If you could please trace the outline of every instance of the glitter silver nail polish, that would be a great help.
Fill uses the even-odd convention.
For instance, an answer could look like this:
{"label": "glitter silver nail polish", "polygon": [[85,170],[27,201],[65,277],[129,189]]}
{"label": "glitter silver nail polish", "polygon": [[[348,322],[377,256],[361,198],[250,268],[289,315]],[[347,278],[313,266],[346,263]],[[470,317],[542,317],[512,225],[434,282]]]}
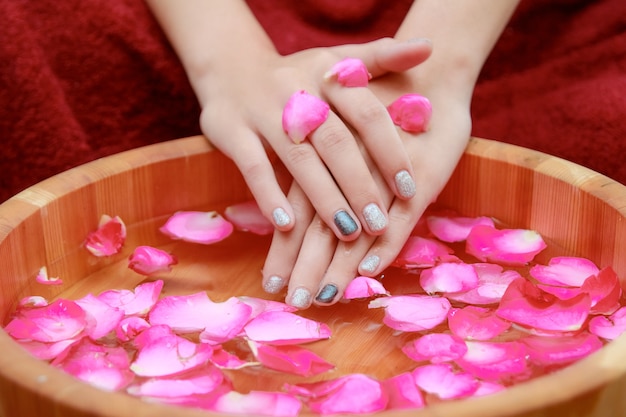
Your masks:
{"label": "glitter silver nail polish", "polygon": [[287,226],[291,221],[291,219],[287,212],[283,209],[283,208],[279,207],[275,209],[274,209],[272,213],[272,216],[275,224],[280,227],[285,226]]}
{"label": "glitter silver nail polish", "polygon": [[380,257],[376,255],[371,255],[362,260],[362,261],[359,267],[362,270],[366,272],[373,273],[377,268],[380,263]]}
{"label": "glitter silver nail polish", "polygon": [[340,233],[346,236],[352,234],[358,230],[358,226],[355,220],[346,212],[346,211],[342,210],[337,212],[334,216],[334,222],[338,229],[339,229]]}
{"label": "glitter silver nail polish", "polygon": [[398,172],[395,176],[395,181],[398,191],[401,196],[406,198],[410,198],[414,196],[416,192],[416,185],[413,179],[406,169]]}
{"label": "glitter silver nail polish", "polygon": [[369,227],[372,232],[377,232],[384,229],[387,225],[387,218],[380,209],[378,205],[374,203],[371,203],[364,207],[363,215]]}
{"label": "glitter silver nail polish", "polygon": [[332,302],[334,298],[337,295],[338,291],[338,287],[333,284],[326,284],[318,294],[316,297],[316,301],[323,303],[328,303]]}
{"label": "glitter silver nail polish", "polygon": [[274,275],[268,278],[265,282],[263,287],[266,292],[271,294],[275,294],[277,293],[284,287],[285,283],[284,279],[278,276]]}
{"label": "glitter silver nail polish", "polygon": [[297,288],[294,292],[291,297],[290,304],[295,307],[300,308],[308,308],[311,303],[311,293],[307,289],[303,288]]}

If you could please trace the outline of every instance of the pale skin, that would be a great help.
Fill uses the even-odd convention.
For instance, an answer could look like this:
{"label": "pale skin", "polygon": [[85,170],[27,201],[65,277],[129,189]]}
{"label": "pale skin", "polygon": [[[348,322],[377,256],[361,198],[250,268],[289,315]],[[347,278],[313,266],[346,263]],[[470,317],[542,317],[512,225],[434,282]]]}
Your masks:
{"label": "pale skin", "polygon": [[[147,0],[182,61],[202,108],[201,127],[206,136],[238,165],[262,211],[277,227],[263,270],[263,284],[267,291],[274,293],[287,286],[286,302],[300,308],[308,308],[311,304],[328,305],[338,301],[347,284],[357,275],[375,276],[392,262],[425,209],[436,197],[449,178],[465,148],[471,129],[469,108],[474,85],[484,62],[519,0],[478,0],[462,2],[447,0],[419,0],[414,3],[394,39],[384,39],[364,44],[311,49],[286,56],[279,55],[243,0],[187,0],[183,3],[164,0]],[[293,144],[282,129],[281,118],[283,106],[292,93],[302,89],[329,102],[332,109],[329,119],[302,144]],[[384,106],[406,92],[423,94],[432,101],[433,115],[427,132],[416,135],[403,132],[390,122]],[[324,80],[324,75],[333,64],[347,56],[363,59],[373,77],[368,88],[348,88]],[[373,231],[364,216],[363,209],[372,203],[378,206],[387,221],[382,229]],[[345,235],[333,220],[337,211],[344,211],[356,221],[357,230]],[[402,195],[395,177],[401,171],[407,172],[415,184],[416,195]],[[281,176],[278,162],[282,162],[294,179],[285,195]],[[290,222],[276,222],[276,208],[284,210]]]}

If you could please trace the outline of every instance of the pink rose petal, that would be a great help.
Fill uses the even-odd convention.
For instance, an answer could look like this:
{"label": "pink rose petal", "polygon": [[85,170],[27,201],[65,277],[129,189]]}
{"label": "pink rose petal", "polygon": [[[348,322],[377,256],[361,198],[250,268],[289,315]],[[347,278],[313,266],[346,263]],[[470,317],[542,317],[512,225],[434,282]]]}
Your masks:
{"label": "pink rose petal", "polygon": [[554,257],[549,260],[548,265],[536,265],[531,268],[529,272],[531,276],[541,283],[549,285],[559,286],[580,287],[588,277],[599,274],[599,268],[591,261],[585,258],[573,257]]}
{"label": "pink rose petal", "polygon": [[235,370],[245,368],[243,367],[258,365],[258,362],[249,362],[244,360],[222,348],[222,347],[218,345],[214,347],[213,355],[211,358],[211,362],[216,366],[221,369],[226,369]]}
{"label": "pink rose petal", "polygon": [[530,375],[526,360],[527,351],[524,344],[515,341],[503,342],[466,341],[468,350],[466,354],[455,362],[464,370],[470,373],[480,379],[491,381],[502,381],[512,377],[516,379],[527,379]]}
{"label": "pink rose petal", "polygon": [[87,325],[86,313],[75,301],[60,299],[42,307],[26,308],[21,308],[18,315],[11,320],[3,329],[15,339],[29,340],[41,342],[57,342],[69,339],[73,339],[84,331]]}
{"label": "pink rose petal", "polygon": [[429,294],[467,291],[476,288],[479,282],[478,276],[473,266],[460,262],[448,262],[438,264],[431,268],[421,271],[419,280],[422,288]]}
{"label": "pink rose petal", "polygon": [[408,372],[405,372],[382,381],[381,384],[388,398],[387,409],[390,410],[415,409],[423,408],[425,404],[424,398],[421,391],[418,388],[412,373]]}
{"label": "pink rose petal", "polygon": [[431,267],[441,261],[455,259],[451,256],[453,250],[437,240],[416,236],[410,236],[401,251],[393,262],[393,266],[405,268],[420,268]]}
{"label": "pink rose petal", "polygon": [[177,264],[177,258],[171,254],[163,250],[149,246],[137,246],[129,257],[128,267],[132,270],[140,274],[147,276],[162,272],[170,272],[173,265]]}
{"label": "pink rose petal", "polygon": [[602,316],[597,316],[592,318],[589,323],[589,329],[591,333],[607,340],[614,340],[626,332],[626,307],[622,307],[608,317]]}
{"label": "pink rose petal", "polygon": [[234,229],[233,224],[226,220],[218,213],[214,211],[209,212],[191,211],[181,211],[173,214],[159,230],[166,235],[173,239],[178,239],[192,243],[209,244],[215,243],[223,240],[230,236]]}
{"label": "pink rose petal", "polygon": [[260,314],[249,322],[244,328],[245,335],[250,339],[257,342],[263,342],[278,345],[305,343],[329,338],[331,334],[331,330],[326,324],[302,317],[291,312],[281,311],[269,311]]}
{"label": "pink rose petal", "polygon": [[77,337],[49,343],[19,339],[15,341],[32,355],[37,358],[43,360],[51,360],[66,353],[69,348],[82,339],[82,335]]}
{"label": "pink rose petal", "polygon": [[470,305],[462,308],[454,308],[450,310],[448,317],[448,325],[453,334],[462,339],[471,340],[487,340],[495,338],[507,330],[511,327],[511,323],[498,317],[493,309],[484,308]]}
{"label": "pink rose petal", "polygon": [[48,305],[48,301],[44,297],[40,296],[29,296],[22,298],[19,302],[18,307],[16,313],[19,313],[19,309],[26,308],[43,307]]}
{"label": "pink rose petal", "polygon": [[100,293],[97,298],[113,307],[123,310],[126,316],[133,316],[131,315],[144,316],[149,312],[157,301],[163,287],[163,280],[156,280],[152,282],[148,282],[138,285],[133,291],[124,289],[120,290],[110,290]]}
{"label": "pink rose petal", "polygon": [[290,345],[278,346],[274,346],[256,342],[249,340],[249,344],[254,355],[261,364],[270,369],[302,376],[309,377],[334,369],[334,365],[328,362],[313,352],[298,346]]}
{"label": "pink rose petal", "polygon": [[344,291],[343,298],[346,299],[350,299],[369,298],[375,295],[389,295],[389,292],[385,288],[381,282],[373,278],[362,276],[358,276],[350,282]]}
{"label": "pink rose petal", "polygon": [[438,215],[430,215],[425,218],[429,229],[435,237],[444,242],[460,242],[465,240],[474,226],[479,225],[483,225],[495,227],[493,219],[484,216],[478,217],[444,216]]}
{"label": "pink rose petal", "polygon": [[528,357],[530,362],[537,366],[548,368],[568,364],[581,359],[601,348],[603,344],[598,337],[587,332],[583,332],[578,334],[558,337],[527,336],[519,340],[527,346]]}
{"label": "pink rose petal", "polygon": [[289,394],[279,392],[253,391],[243,394],[235,391],[231,391],[217,398],[210,408],[212,412],[240,415],[260,415],[274,417],[294,417],[298,415],[301,409],[302,405],[301,401]]}
{"label": "pink rose petal", "polygon": [[387,108],[393,122],[407,132],[419,133],[428,130],[428,126],[432,113],[432,107],[430,102],[427,98],[417,94],[406,94],[401,96],[389,105]]}
{"label": "pink rose petal", "polygon": [[366,66],[360,59],[352,58],[344,58],[344,59],[335,64],[324,76],[325,79],[331,79],[335,76],[340,84],[347,87],[366,87],[372,76],[368,71]]}
{"label": "pink rose petal", "polygon": [[293,94],[289,99],[284,108],[282,116],[282,125],[284,130],[294,143],[298,144],[304,141],[308,135],[324,123],[328,117],[330,109],[329,105],[317,97],[309,94],[306,91],[302,90]]}
{"label": "pink rose petal", "polygon": [[413,376],[417,385],[426,392],[433,394],[442,399],[453,399],[471,396],[477,389],[479,385],[478,381],[473,375],[463,372],[455,372],[453,368],[450,364],[433,364],[419,367],[412,371]]}
{"label": "pink rose petal", "polygon": [[115,330],[124,316],[124,312],[117,308],[111,306],[93,295],[89,294],[81,299],[76,300],[76,303],[85,311],[88,324],[85,330],[90,338],[94,340],[100,339]]}
{"label": "pink rose petal", "polygon": [[274,232],[274,225],[264,216],[255,200],[252,200],[241,203],[232,205],[227,207],[224,212],[225,218],[232,223],[237,230],[250,232],[259,235],[268,235]]}
{"label": "pink rose petal", "polygon": [[471,229],[466,241],[466,249],[467,253],[472,255],[485,263],[486,261],[512,265],[523,265],[529,262],[540,252],[547,247],[540,234],[532,230],[516,229],[504,229],[500,230],[490,226],[478,225]]}
{"label": "pink rose petal", "polygon": [[440,297],[421,295],[402,295],[379,298],[370,301],[369,308],[384,308],[386,311],[382,322],[393,329],[407,332],[429,330],[444,322],[451,307],[450,303],[446,298]]}
{"label": "pink rose petal", "polygon": [[119,216],[113,217],[104,214],[101,218],[98,228],[94,231],[88,233],[85,243],[85,248],[94,255],[99,257],[110,256],[119,253],[126,239],[126,226]]}
{"label": "pink rose petal", "polygon": [[503,385],[498,383],[487,381],[479,381],[479,385],[478,389],[474,392],[473,397],[478,397],[482,396],[489,395],[505,390],[507,388]]}
{"label": "pink rose petal", "polygon": [[58,277],[50,277],[48,274],[47,268],[48,267],[44,266],[40,268],[36,277],[36,282],[37,282],[44,285],[62,285],[63,283],[62,279]]}
{"label": "pink rose petal", "polygon": [[453,335],[442,333],[429,333],[409,342],[402,347],[402,351],[410,358],[418,362],[427,361],[434,363],[448,362],[462,357],[466,353],[467,348],[463,340]]}
{"label": "pink rose petal", "polygon": [[143,318],[135,316],[126,317],[119,321],[118,325],[115,330],[115,333],[118,340],[122,342],[127,342],[133,340],[137,335],[141,333],[145,330],[150,327],[150,324]]}
{"label": "pink rose petal", "polygon": [[468,304],[479,305],[484,305],[495,304],[499,302],[504,294],[510,283],[521,276],[517,271],[511,270],[503,270],[502,266],[496,264],[484,263],[476,263],[472,265],[478,276],[478,284],[476,288],[461,292],[455,293],[446,293],[445,295],[448,299]]}
{"label": "pink rose petal", "polygon": [[210,364],[206,366],[195,369],[187,373],[168,378],[153,378],[134,384],[127,389],[128,393],[135,396],[148,397],[176,397],[211,393],[222,385],[225,377],[223,373],[218,369]]}
{"label": "pink rose petal", "polygon": [[614,270],[610,267],[605,267],[597,275],[588,277],[582,285],[581,290],[589,294],[591,298],[591,305],[590,314],[611,314],[621,307],[620,301],[623,292],[619,278]]}

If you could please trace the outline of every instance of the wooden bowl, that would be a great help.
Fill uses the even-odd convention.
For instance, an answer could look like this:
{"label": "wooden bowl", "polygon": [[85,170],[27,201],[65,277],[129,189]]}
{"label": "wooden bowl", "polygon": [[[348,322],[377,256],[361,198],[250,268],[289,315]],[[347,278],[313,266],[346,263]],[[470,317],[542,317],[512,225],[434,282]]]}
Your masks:
{"label": "wooden bowl", "polygon": [[[260,271],[270,238],[238,233],[212,247],[172,241],[157,231],[167,217],[178,209],[219,209],[250,198],[242,179],[233,164],[210,146],[203,137],[193,137],[151,146],[108,157],[62,173],[28,189],[0,205],[0,315],[5,325],[18,300],[27,295],[74,298],[112,288],[132,288],[144,278],[126,268],[126,257],[138,243],[166,248],[179,256],[180,264],[163,277],[165,294],[183,294],[206,290],[213,299],[221,300],[233,295],[265,296],[260,287]],[[452,179],[438,201],[466,216],[491,215],[511,227],[535,228],[563,254],[588,257],[602,267],[611,265],[622,279],[626,277],[626,187],[601,175],[571,163],[541,153],[488,140],[472,139]],[[563,370],[523,383],[491,396],[441,403],[416,411],[381,413],[402,416],[613,416],[626,414],[626,336],[622,336],[591,356]],[[122,393],[111,393],[98,390],[30,356],[4,332],[0,331],[0,416],[108,416],[112,417],[203,416],[207,412],[145,402]],[[380,377],[391,376],[409,365],[390,332],[384,329],[369,330],[358,304],[349,303],[327,308],[313,308],[305,314],[329,323],[334,330],[332,342],[319,342],[319,354],[339,366],[339,373],[364,372]],[[95,228],[102,214],[119,215],[128,226],[128,238],[123,254],[105,259],[91,257],[82,246],[87,233]],[[241,390],[277,385],[276,377],[253,373],[235,382]],[[63,286],[44,286],[35,282],[36,272],[45,264],[51,275],[64,279]]]}

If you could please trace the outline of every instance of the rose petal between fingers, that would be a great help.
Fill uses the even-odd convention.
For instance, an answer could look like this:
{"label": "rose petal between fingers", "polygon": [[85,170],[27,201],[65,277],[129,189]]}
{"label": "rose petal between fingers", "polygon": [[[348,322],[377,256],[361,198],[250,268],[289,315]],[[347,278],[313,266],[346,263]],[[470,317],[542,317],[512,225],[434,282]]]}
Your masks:
{"label": "rose petal between fingers", "polygon": [[325,79],[332,79],[334,76],[340,84],[346,87],[366,87],[369,81],[372,77],[364,63],[360,59],[352,58],[344,58],[344,59],[335,64],[324,76]]}
{"label": "rose petal between fingers", "polygon": [[330,108],[327,103],[303,90],[293,94],[287,102],[284,108],[282,116],[282,121],[283,129],[292,140],[296,144],[303,142],[307,136],[324,123],[328,117]]}
{"label": "rose petal between fingers", "polygon": [[430,102],[427,98],[417,94],[406,94],[401,96],[389,105],[387,108],[393,122],[405,131],[415,133],[420,133],[428,130],[428,126],[432,113],[432,107]]}

